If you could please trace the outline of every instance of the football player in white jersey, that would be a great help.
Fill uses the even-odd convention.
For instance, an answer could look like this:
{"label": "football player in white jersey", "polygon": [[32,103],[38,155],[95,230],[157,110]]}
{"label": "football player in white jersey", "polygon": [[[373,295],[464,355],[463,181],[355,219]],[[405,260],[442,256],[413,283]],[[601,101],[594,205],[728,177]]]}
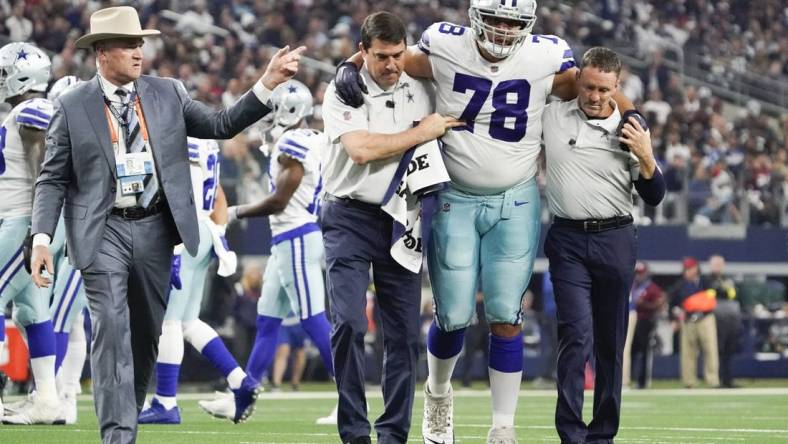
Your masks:
{"label": "football player in white jersey", "polygon": [[187,141],[194,196],[200,228],[200,246],[195,257],[176,246],[171,279],[172,289],[170,293],[159,342],[159,352],[156,365],[157,379],[156,391],[150,403],[139,415],[139,424],[180,424],[181,420],[176,398],[178,378],[184,351],[184,338],[205,357],[226,377],[232,396],[227,397],[232,408],[227,418],[236,423],[244,421],[253,413],[256,400],[261,389],[258,381],[242,370],[214,329],[198,318],[202,300],[206,275],[214,252],[219,260],[218,275],[229,276],[235,272],[237,261],[234,253],[228,250],[224,235],[227,219],[227,203],[219,181],[219,147],[216,141],[196,139],[189,137]]}
{"label": "football player in white jersey", "polygon": [[[274,143],[262,148],[270,154],[269,171],[271,194],[260,202],[230,208],[230,218],[269,216],[272,235],[271,253],[265,270],[262,294],[258,303],[257,333],[246,371],[259,379],[273,360],[280,325],[291,310],[299,317],[302,327],[318,350],[328,372],[333,378],[333,367],[330,348],[330,326],[325,314],[325,300],[324,279],[321,266],[324,259],[323,239],[317,222],[322,194],[321,155],[329,146],[328,138],[321,132],[307,128],[305,118],[312,114],[313,102],[310,90],[300,82],[291,80],[278,86],[273,92],[271,99],[273,108],[271,126],[264,131]],[[222,416],[221,399],[199,403],[205,410],[214,415]],[[337,423],[330,414],[320,423]]]}
{"label": "football player in white jersey", "polygon": [[[424,32],[417,46],[411,47],[405,56],[405,71],[411,76],[433,79],[436,86],[436,113],[457,117],[467,124],[443,136],[444,157],[452,182],[441,194],[428,251],[428,261],[435,302],[435,321],[428,335],[428,369],[422,432],[425,443],[453,443],[453,405],[450,378],[463,345],[464,330],[471,321],[475,309],[474,298],[479,280],[484,296],[486,316],[490,326],[489,368],[493,415],[487,442],[516,443],[514,419],[522,372],[521,300],[529,282],[538,246],[540,223],[539,194],[534,180],[542,135],[541,118],[549,94],[568,100],[576,96],[577,67],[571,50],[565,41],[555,36],[531,34],[536,18],[536,0],[471,0],[469,9],[470,27],[443,22],[433,24]],[[338,68],[335,88],[343,101],[352,105],[360,102],[362,88],[357,75],[358,54]],[[632,109],[631,103],[620,94],[614,97],[622,110]]]}
{"label": "football player in white jersey", "polygon": [[4,344],[5,319],[2,313],[9,302],[15,304],[15,321],[23,327],[28,340],[32,371],[37,389],[33,401],[13,414],[4,413],[3,424],[48,424],[64,422],[62,407],[59,401],[55,381],[55,340],[48,308],[47,291],[35,288],[29,274],[23,267],[23,246],[31,219],[34,181],[38,174],[45,150],[44,137],[53,112],[53,106],[44,96],[50,74],[50,61],[47,55],[32,44],[17,42],[0,47],[0,99],[10,104],[13,108],[0,127],[0,230],[0,354]]}

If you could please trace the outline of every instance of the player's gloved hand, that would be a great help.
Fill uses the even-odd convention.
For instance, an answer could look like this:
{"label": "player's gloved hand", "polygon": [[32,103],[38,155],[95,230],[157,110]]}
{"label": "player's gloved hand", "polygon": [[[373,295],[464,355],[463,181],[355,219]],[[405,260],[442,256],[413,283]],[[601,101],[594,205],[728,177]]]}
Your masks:
{"label": "player's gloved hand", "polygon": [[181,290],[182,288],[182,284],[180,276],[181,260],[181,254],[177,254],[173,256],[171,267],[170,284],[171,288]]}
{"label": "player's gloved hand", "polygon": [[[648,132],[649,128],[645,118],[639,111],[635,109],[631,109],[624,112],[621,119],[620,123],[617,129],[617,135],[621,137],[623,127],[629,120],[631,116],[636,119],[643,129],[643,130]],[[629,152],[630,150],[628,146],[622,142],[618,146],[624,151]]]}
{"label": "player's gloved hand", "polygon": [[335,86],[337,96],[342,103],[357,108],[364,104],[363,94],[368,94],[368,89],[359,73],[359,69],[356,64],[347,61],[340,64],[337,68],[335,79]]}

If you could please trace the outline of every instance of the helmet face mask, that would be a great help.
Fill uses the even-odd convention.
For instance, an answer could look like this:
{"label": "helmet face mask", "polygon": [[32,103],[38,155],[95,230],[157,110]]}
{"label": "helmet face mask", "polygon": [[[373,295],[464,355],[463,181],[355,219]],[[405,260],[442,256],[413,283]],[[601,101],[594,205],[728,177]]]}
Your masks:
{"label": "helmet face mask", "polygon": [[67,75],[57,80],[52,86],[49,91],[47,95],[47,100],[53,101],[62,95],[66,92],[70,90],[82,82],[75,76],[71,75]]}
{"label": "helmet face mask", "polygon": [[[491,55],[497,58],[503,59],[514,53],[523,43],[532,30],[536,20],[536,0],[472,0],[470,4],[469,15],[471,26],[477,41],[482,48]],[[521,26],[499,26],[502,22],[507,24],[516,23]]]}
{"label": "helmet face mask", "polygon": [[0,48],[0,101],[32,91],[44,92],[48,85],[51,63],[49,57],[42,51],[32,44],[20,42],[13,42]]}

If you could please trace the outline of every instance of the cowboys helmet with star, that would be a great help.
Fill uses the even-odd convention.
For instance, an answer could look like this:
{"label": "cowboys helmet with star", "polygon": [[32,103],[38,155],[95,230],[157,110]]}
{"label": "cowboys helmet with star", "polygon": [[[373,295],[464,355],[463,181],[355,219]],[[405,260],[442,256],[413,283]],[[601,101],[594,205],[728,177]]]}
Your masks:
{"label": "cowboys helmet with star", "polygon": [[4,101],[11,97],[17,96],[29,91],[45,92],[47,87],[50,75],[51,62],[49,57],[40,49],[32,44],[24,42],[12,42],[0,48],[0,101]]}
{"label": "cowboys helmet with star", "polygon": [[269,130],[274,127],[290,128],[298,124],[304,118],[313,114],[313,99],[312,94],[308,87],[302,83],[296,80],[289,80],[277,86],[272,92],[270,100],[273,112],[269,114],[270,118],[263,118],[263,131]]}

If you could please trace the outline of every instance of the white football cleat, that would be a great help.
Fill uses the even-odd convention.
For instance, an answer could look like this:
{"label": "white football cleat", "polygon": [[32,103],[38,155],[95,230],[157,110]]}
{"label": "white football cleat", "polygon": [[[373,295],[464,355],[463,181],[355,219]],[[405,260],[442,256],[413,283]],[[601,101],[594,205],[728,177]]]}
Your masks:
{"label": "white football cleat", "polygon": [[35,396],[36,392],[34,391],[29,393],[26,397],[20,400],[13,402],[5,404],[4,409],[4,415],[14,415],[20,413],[25,410],[32,406]]}
{"label": "white football cleat", "polygon": [[335,405],[331,412],[328,416],[318,418],[316,421],[316,425],[337,425],[338,421],[337,417],[338,415],[338,404]]}
{"label": "white football cleat", "polygon": [[215,396],[213,400],[204,400],[198,401],[198,404],[203,411],[215,417],[225,419],[234,419],[236,410],[234,393],[228,392],[215,392]]}
{"label": "white football cleat", "polygon": [[57,425],[65,424],[65,419],[61,402],[57,398],[51,399],[43,399],[36,397],[31,405],[18,413],[9,416],[5,416],[1,419],[4,424],[19,425],[32,425],[36,424]]}
{"label": "white football cleat", "polygon": [[71,425],[76,424],[78,415],[76,393],[64,393],[60,400],[65,421],[65,424]]}
{"label": "white football cleat", "polygon": [[493,427],[489,430],[486,443],[489,444],[517,444],[516,435],[514,427],[507,427],[501,426],[499,427]]}
{"label": "white football cleat", "polygon": [[453,391],[450,386],[448,393],[441,395],[434,395],[429,392],[428,384],[424,384],[424,413],[422,425],[422,435],[424,444],[454,444],[453,423]]}

